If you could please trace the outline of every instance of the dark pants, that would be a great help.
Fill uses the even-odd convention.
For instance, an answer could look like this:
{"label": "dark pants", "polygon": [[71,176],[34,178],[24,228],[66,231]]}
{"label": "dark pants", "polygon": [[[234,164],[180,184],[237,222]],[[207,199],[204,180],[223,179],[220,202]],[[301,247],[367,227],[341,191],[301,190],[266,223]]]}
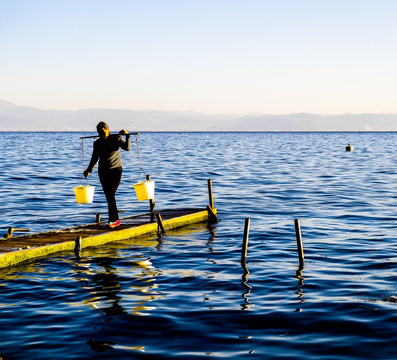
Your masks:
{"label": "dark pants", "polygon": [[109,222],[114,222],[119,219],[117,206],[115,196],[117,190],[120,184],[122,172],[122,168],[121,167],[104,171],[99,171],[99,178],[104,192],[107,200],[108,206]]}

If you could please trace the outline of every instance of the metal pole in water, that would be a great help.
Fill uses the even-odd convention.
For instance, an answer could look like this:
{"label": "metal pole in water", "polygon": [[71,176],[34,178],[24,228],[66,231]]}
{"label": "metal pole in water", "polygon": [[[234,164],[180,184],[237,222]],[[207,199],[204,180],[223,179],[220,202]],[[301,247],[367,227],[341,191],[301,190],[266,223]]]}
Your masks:
{"label": "metal pole in water", "polygon": [[297,243],[299,258],[299,266],[301,269],[303,268],[305,263],[303,249],[301,233],[299,219],[295,219],[294,221]]}
{"label": "metal pole in water", "polygon": [[249,232],[250,222],[250,218],[246,218],[245,220],[244,233],[242,249],[241,258],[241,265],[246,272],[248,273],[248,270],[246,266],[246,261],[248,245]]}

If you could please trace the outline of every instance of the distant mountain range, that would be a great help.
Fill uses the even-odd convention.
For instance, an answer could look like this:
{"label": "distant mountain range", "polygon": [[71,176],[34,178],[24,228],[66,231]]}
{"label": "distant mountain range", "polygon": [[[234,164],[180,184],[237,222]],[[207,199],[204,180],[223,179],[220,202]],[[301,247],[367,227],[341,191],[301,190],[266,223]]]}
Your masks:
{"label": "distant mountain range", "polygon": [[397,131],[397,114],[354,114],[324,115],[305,113],[279,115],[257,114],[208,114],[190,111],[183,112],[172,111],[139,110],[117,109],[84,109],[75,111],[65,110],[47,110],[25,106],[19,106],[7,101],[0,100],[0,131],[95,131],[96,124],[100,121],[106,121],[112,129],[125,129],[131,131],[282,131]]}

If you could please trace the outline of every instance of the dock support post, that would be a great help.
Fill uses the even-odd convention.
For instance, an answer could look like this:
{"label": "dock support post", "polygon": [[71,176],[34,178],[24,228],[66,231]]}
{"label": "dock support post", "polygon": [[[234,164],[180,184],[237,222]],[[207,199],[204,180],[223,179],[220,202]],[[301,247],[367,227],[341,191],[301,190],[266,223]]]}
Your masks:
{"label": "dock support post", "polygon": [[[149,199],[150,212],[151,216],[151,221],[154,222],[154,214],[155,204],[153,199]],[[146,180],[149,181],[151,181],[150,175],[148,173],[146,176]]]}
{"label": "dock support post", "polygon": [[[150,211],[151,213],[154,212],[155,204],[153,200],[154,199],[150,199],[149,201],[150,207]],[[150,178],[150,175],[146,175],[146,180],[148,181],[152,180]]]}
{"label": "dock support post", "polygon": [[208,222],[211,224],[218,222],[219,220],[216,214],[213,209],[210,205],[207,205],[208,217]]}
{"label": "dock support post", "polygon": [[162,234],[166,233],[166,232],[163,221],[162,220],[160,213],[158,213],[156,214],[158,226],[159,231],[158,229],[158,233],[160,234]]}
{"label": "dock support post", "polygon": [[208,219],[209,223],[215,223],[219,221],[219,220],[214,210],[214,204],[212,186],[212,180],[210,179],[207,180],[208,186],[209,204],[207,207],[208,213]]}
{"label": "dock support post", "polygon": [[214,208],[213,194],[212,187],[212,180],[210,179],[207,180],[208,184],[208,188],[209,200],[209,205],[213,210]]}
{"label": "dock support post", "polygon": [[8,238],[13,236],[13,232],[15,231],[16,232],[30,232],[30,229],[28,228],[18,228],[10,227],[7,232],[8,233],[4,234],[4,238]]}
{"label": "dock support post", "polygon": [[295,219],[294,221],[295,225],[295,228],[297,243],[299,258],[299,268],[302,269],[303,269],[305,263],[303,249],[301,234],[299,219]]}
{"label": "dock support post", "polygon": [[81,239],[82,239],[81,237],[77,237],[75,241],[75,251],[74,249],[76,256],[79,256],[81,251]]}
{"label": "dock support post", "polygon": [[246,218],[245,220],[244,233],[242,249],[241,258],[241,265],[243,268],[246,274],[250,273],[249,272],[246,265],[246,261],[248,245],[249,232],[250,222],[250,218]]}

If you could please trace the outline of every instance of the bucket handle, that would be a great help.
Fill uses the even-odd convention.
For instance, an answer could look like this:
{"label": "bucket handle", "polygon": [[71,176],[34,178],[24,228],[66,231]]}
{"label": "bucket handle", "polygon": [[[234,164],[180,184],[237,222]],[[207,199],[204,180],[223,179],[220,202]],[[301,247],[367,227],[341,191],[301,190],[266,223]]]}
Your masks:
{"label": "bucket handle", "polygon": [[80,179],[80,184],[82,184],[83,180],[84,179],[85,179],[85,183],[87,187],[88,185],[88,179],[84,177],[83,173]]}

